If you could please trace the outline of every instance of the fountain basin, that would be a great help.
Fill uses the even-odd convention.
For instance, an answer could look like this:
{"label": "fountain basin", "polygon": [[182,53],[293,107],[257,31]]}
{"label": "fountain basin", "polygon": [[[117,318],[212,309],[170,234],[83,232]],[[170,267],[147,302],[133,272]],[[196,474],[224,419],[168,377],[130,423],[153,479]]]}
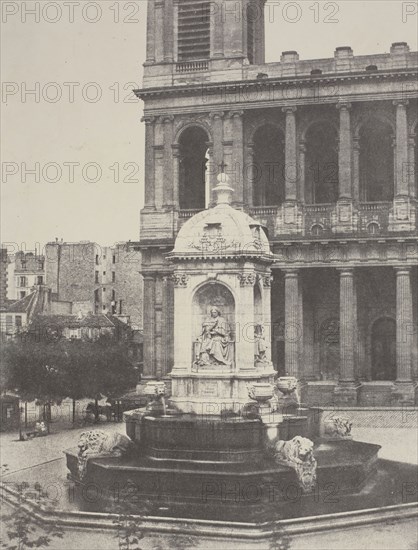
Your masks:
{"label": "fountain basin", "polygon": [[246,462],[226,463],[219,467],[219,462],[179,461],[152,458],[143,454],[123,458],[109,457],[91,459],[87,466],[87,475],[81,484],[77,477],[77,451],[67,451],[67,466],[70,472],[70,478],[82,485],[101,487],[101,497],[99,511],[110,511],[117,501],[138,503],[138,509],[145,502],[153,502],[157,505],[177,506],[190,510],[194,517],[206,518],[210,517],[246,521],[252,521],[255,514],[272,514],[284,517],[295,517],[310,501],[315,509],[319,502],[331,502],[331,498],[337,501],[353,498],[362,492],[374,477],[378,466],[377,456],[380,446],[354,441],[319,441],[315,444],[314,454],[318,462],[317,485],[313,493],[303,495],[294,469],[266,457],[254,463]]}
{"label": "fountain basin", "polygon": [[141,421],[141,440],[146,456],[157,459],[176,460],[185,460],[209,462],[252,462],[262,459],[263,455],[264,427],[259,419],[247,419],[240,417],[225,418],[185,414],[177,416],[144,416]]}

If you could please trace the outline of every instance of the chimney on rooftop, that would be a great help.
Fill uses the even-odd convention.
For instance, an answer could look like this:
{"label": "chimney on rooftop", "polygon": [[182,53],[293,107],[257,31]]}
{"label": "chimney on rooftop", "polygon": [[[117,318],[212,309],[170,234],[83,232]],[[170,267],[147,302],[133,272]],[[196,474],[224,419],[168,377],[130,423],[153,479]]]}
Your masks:
{"label": "chimney on rooftop", "polygon": [[408,63],[408,56],[410,49],[406,42],[396,42],[391,45],[390,53],[392,60],[392,68],[398,68],[407,67]]}
{"label": "chimney on rooftop", "polygon": [[335,63],[335,67],[337,72],[350,71],[353,57],[354,57],[352,48],[349,46],[341,46],[336,48],[334,53]]}

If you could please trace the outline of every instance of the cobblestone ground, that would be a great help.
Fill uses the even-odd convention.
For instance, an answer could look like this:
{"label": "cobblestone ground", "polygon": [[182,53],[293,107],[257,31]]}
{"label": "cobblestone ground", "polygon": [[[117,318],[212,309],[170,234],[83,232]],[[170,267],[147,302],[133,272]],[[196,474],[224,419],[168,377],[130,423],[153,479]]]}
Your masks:
{"label": "cobblestone ground", "polygon": [[[415,519],[385,525],[369,526],[296,536],[292,538],[290,550],[324,550],[329,547],[338,550],[414,550],[418,547],[418,525]],[[0,438],[0,465],[8,464],[10,474],[50,461],[62,458],[64,450],[75,446],[81,432],[96,427],[107,432],[117,431],[124,432],[124,423],[105,423],[94,426],[88,426],[56,432],[58,425],[54,426],[50,435],[19,443],[17,433],[1,433]],[[382,445],[380,456],[386,459],[418,464],[418,434],[416,428],[409,427],[404,429],[378,429],[356,428],[353,434],[355,439]],[[255,542],[205,539],[195,539],[185,546],[181,539],[174,539],[168,535],[161,537],[146,537],[139,543],[143,550],[159,549],[194,548],[201,550],[217,550],[221,548],[227,550],[263,550],[269,548],[268,544],[262,541]],[[87,530],[68,528],[62,540],[53,543],[48,547],[54,550],[91,550],[95,549],[106,550],[121,550],[122,546],[118,541],[115,532]]]}

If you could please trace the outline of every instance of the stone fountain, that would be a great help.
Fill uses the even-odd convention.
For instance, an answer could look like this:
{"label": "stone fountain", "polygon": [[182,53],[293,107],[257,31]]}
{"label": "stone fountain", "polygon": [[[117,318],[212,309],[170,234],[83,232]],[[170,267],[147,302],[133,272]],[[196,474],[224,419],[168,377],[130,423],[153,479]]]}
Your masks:
{"label": "stone fountain", "polygon": [[[125,413],[126,430],[132,445],[119,438],[88,450],[89,436],[84,436],[79,450],[67,452],[67,463],[71,478],[79,484],[96,483],[105,489],[103,507],[111,503],[114,487],[135,487],[135,497],[180,507],[203,517],[240,513],[239,517],[251,517],[254,508],[270,506],[272,502],[272,487],[299,488],[304,499],[334,482],[344,494],[358,492],[374,470],[379,446],[351,441],[349,419],[331,420],[321,428],[320,411],[303,407],[297,394],[298,381],[290,376],[276,380],[269,349],[271,266],[273,259],[263,227],[243,212],[231,207],[232,188],[226,175],[221,173],[215,188],[216,206],[195,215],[179,230],[173,251],[168,257],[173,266],[175,320],[174,335],[174,363],[171,373],[171,395],[167,396],[164,382],[148,382],[145,392],[154,399],[148,407]],[[296,514],[294,501],[273,502],[288,514]],[[249,491],[258,493],[256,499],[249,497]],[[83,463],[83,475],[81,479],[79,464]]]}

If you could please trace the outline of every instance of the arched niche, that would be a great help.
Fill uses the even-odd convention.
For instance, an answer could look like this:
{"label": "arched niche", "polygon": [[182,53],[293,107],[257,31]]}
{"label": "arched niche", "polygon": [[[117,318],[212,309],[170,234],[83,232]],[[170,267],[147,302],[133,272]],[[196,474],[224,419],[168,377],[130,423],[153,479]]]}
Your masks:
{"label": "arched niche", "polygon": [[365,120],[359,130],[360,161],[360,194],[361,200],[367,202],[392,201],[394,196],[394,160],[393,137],[393,129],[389,123],[376,117]]}
{"label": "arched niche", "polygon": [[255,325],[262,325],[264,321],[263,310],[263,304],[261,291],[259,283],[256,283],[253,288],[254,306],[254,321]]}
{"label": "arched niche", "polygon": [[305,136],[306,153],[305,158],[305,198],[307,203],[313,204],[334,203],[338,197],[339,172],[338,163],[338,136],[336,128],[330,122],[324,121],[317,121],[310,126],[307,130]]}
{"label": "arched niche", "polygon": [[285,140],[284,135],[280,128],[271,124],[267,124],[258,128],[254,134],[253,139],[254,146],[253,167],[253,206],[275,206],[279,205],[284,201],[285,193]]}
{"label": "arched niche", "polygon": [[224,284],[217,282],[209,282],[198,288],[193,297],[192,306],[193,330],[193,334],[194,340],[201,335],[203,323],[210,317],[212,307],[217,307],[228,325],[230,334],[230,339],[235,341],[235,301],[232,293]]}

